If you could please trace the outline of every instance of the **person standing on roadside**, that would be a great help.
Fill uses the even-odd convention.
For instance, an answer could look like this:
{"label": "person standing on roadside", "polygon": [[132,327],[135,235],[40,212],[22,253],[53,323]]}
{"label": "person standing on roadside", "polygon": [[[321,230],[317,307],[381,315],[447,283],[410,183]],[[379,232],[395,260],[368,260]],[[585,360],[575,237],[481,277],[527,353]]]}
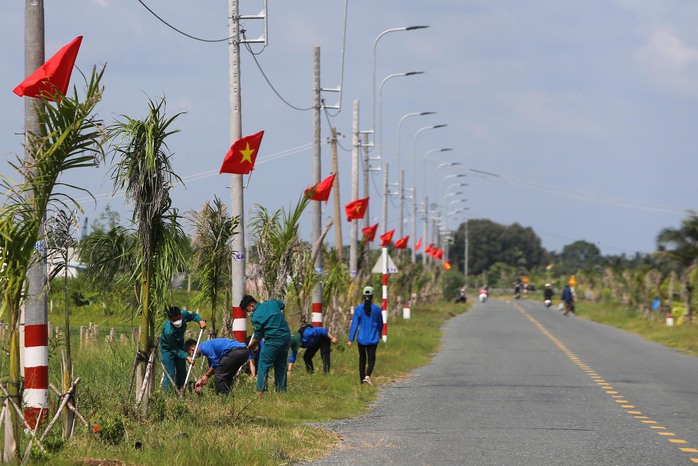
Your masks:
{"label": "person standing on roadside", "polygon": [[258,304],[253,297],[247,295],[242,298],[240,308],[247,310],[250,306],[253,313],[251,321],[254,328],[254,334],[248,345],[249,352],[253,352],[262,339],[265,345],[260,352],[257,373],[257,396],[261,396],[263,392],[267,390],[267,381],[270,369],[274,368],[274,379],[277,392],[285,392],[287,388],[287,379],[286,362],[290,341],[290,330],[282,311],[286,306],[281,300],[271,300]]}
{"label": "person standing on roadside", "polygon": [[569,283],[564,287],[562,292],[561,299],[564,304],[564,311],[563,315],[568,316],[570,313],[575,314],[574,293]]}
{"label": "person standing on roadside", "polygon": [[186,378],[187,370],[186,363],[188,355],[184,349],[184,337],[187,326],[187,322],[196,322],[202,330],[206,327],[206,322],[196,313],[191,313],[176,306],[172,306],[167,309],[168,320],[163,326],[160,338],[160,349],[162,362],[170,377],[164,376],[163,387],[165,391],[169,391],[171,385],[170,378],[174,380],[178,390],[184,385]]}
{"label": "person standing on roadside", "polygon": [[379,306],[373,304],[374,288],[370,286],[366,286],[363,290],[363,304],[359,305],[355,307],[347,343],[348,348],[356,338],[359,354],[359,377],[361,382],[372,386],[371,377],[375,364],[376,349],[380,340],[380,336],[383,326],[383,319],[381,310]]}

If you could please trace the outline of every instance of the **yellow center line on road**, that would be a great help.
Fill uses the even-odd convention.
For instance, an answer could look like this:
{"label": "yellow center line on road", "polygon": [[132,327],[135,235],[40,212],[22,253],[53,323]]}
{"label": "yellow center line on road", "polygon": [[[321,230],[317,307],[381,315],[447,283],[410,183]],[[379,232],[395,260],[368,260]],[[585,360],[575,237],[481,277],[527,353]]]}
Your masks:
{"label": "yellow center line on road", "polygon": [[[622,398],[612,400],[618,404],[630,402],[617,392],[619,391],[612,391],[613,387],[581,360],[539,322],[516,303],[511,304],[530,321],[547,337],[572,361],[576,364],[595,382],[608,394],[613,398]],[[685,440],[676,438],[667,438],[676,436],[674,432],[663,431],[667,427],[652,425],[659,422],[649,419],[648,416],[643,416],[641,411],[631,411],[627,409],[635,409],[637,406],[630,404],[622,404],[621,407],[625,409],[630,414],[638,414],[633,417],[654,430],[658,435],[662,436],[671,443],[685,445],[689,443]],[[698,453],[698,449],[687,447],[680,447],[679,451],[690,453]],[[698,457],[691,457],[690,460],[694,463],[698,463]]]}

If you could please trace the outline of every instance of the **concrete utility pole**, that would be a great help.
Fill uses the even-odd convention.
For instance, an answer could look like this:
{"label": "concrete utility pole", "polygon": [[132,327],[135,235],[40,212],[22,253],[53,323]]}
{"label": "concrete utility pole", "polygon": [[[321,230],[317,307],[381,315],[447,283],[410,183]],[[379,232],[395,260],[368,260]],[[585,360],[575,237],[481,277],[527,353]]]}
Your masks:
{"label": "concrete utility pole", "polygon": [[[317,185],[321,180],[321,143],[320,139],[321,135],[321,98],[320,75],[320,47],[314,47],[313,52],[313,145],[314,149],[313,154],[313,185]],[[312,291],[312,325],[318,327],[322,326],[322,284],[319,280]],[[321,236],[322,206],[320,201],[313,202],[312,219],[312,243],[314,248],[317,245]],[[322,274],[322,253],[316,255],[314,266],[317,274]]]}
{"label": "concrete utility pole", "polygon": [[[23,323],[24,343],[21,349],[24,370],[25,384],[21,403],[24,407],[24,415],[30,426],[34,427],[40,413],[47,414],[48,406],[48,313],[46,292],[47,288],[47,269],[45,241],[43,240],[35,247],[40,258],[31,265],[26,275],[28,290]],[[44,0],[27,0],[25,4],[25,76],[28,76],[44,64],[45,60]],[[33,157],[28,137],[29,133],[41,134],[38,116],[35,106],[43,107],[42,100],[24,97],[25,130],[25,159],[31,167]],[[18,387],[10,385],[9,390],[12,397],[18,397]],[[43,233],[44,217],[40,231],[40,237]]]}
{"label": "concrete utility pole", "polygon": [[333,183],[334,216],[334,218],[336,247],[339,260],[343,261],[343,248],[341,212],[340,192],[338,168],[337,139],[337,135],[336,128],[330,128],[331,134],[332,165],[332,169],[335,176]]}
{"label": "concrete utility pole", "polygon": [[[399,224],[398,229],[398,238],[404,237],[403,232],[403,226],[404,218],[403,213],[405,196],[404,195],[404,170],[399,172],[398,194],[399,196],[399,211],[398,220]],[[412,241],[414,245],[415,239],[412,235]]]}
{"label": "concrete utility pole", "polygon": [[[231,216],[239,218],[238,232],[232,238],[232,248],[234,252],[232,259],[232,284],[233,330],[236,340],[244,342],[247,334],[247,323],[246,312],[238,306],[245,293],[246,260],[245,253],[245,229],[243,187],[243,175],[231,174]],[[241,94],[241,73],[240,69],[239,10],[238,0],[229,0],[229,58],[230,114],[230,134],[231,144],[242,137]]]}
{"label": "concrete utility pole", "polygon": [[389,164],[385,163],[384,166],[384,185],[383,189],[382,218],[382,230],[383,234],[387,233],[388,229],[388,199],[390,194],[389,187]]}
{"label": "concrete utility pole", "polygon": [[[355,99],[353,105],[352,140],[352,201],[358,199],[359,185],[359,152],[360,148],[359,135],[359,101]],[[350,222],[350,251],[349,268],[352,279],[357,276],[358,260],[357,241],[358,223],[355,219]]]}
{"label": "concrete utility pole", "polygon": [[[363,133],[363,147],[364,151],[363,158],[364,167],[363,178],[363,198],[370,198],[369,173],[370,169],[369,162],[369,149],[370,149],[368,133]],[[370,254],[370,242],[364,242],[364,265],[370,270],[369,258]],[[369,228],[371,220],[370,215],[370,200],[366,208],[364,219],[364,228]]]}
{"label": "concrete utility pole", "polygon": [[468,267],[469,263],[469,241],[468,222],[467,218],[464,225],[464,269],[465,283],[467,284],[468,277],[469,273]]}
{"label": "concrete utility pole", "polygon": [[[423,233],[424,243],[425,245],[429,243],[428,234],[429,210],[428,196],[424,196],[424,216]],[[427,264],[427,258],[428,254],[424,253],[422,260],[422,264],[425,265]],[[416,216],[415,218],[415,224],[416,222]]]}
{"label": "concrete utility pole", "polygon": [[[412,189],[413,211],[413,217],[411,233],[413,241],[413,245],[411,253],[411,260],[413,264],[416,264],[416,249],[414,245],[416,245],[416,234],[417,212],[417,194],[416,189],[414,186]],[[422,250],[426,249],[426,238],[423,238]]]}

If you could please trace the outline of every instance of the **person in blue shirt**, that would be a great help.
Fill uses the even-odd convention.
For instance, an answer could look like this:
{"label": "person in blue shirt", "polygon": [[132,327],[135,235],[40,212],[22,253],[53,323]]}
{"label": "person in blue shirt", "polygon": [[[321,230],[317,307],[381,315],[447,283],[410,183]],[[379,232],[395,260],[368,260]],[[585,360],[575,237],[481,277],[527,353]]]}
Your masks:
{"label": "person in blue shirt", "polygon": [[248,346],[249,351],[254,351],[262,339],[265,343],[260,352],[257,373],[257,396],[262,396],[263,392],[267,390],[267,381],[270,369],[274,368],[274,379],[277,392],[285,392],[287,388],[287,378],[286,363],[290,341],[290,330],[282,311],[286,306],[281,300],[271,300],[258,304],[253,297],[245,295],[240,304],[241,308],[247,310],[251,308],[253,313],[251,321],[254,328],[254,334]]}
{"label": "person in blue shirt", "polygon": [[[193,364],[195,358],[202,355],[206,357],[208,362],[209,366],[204,374],[195,384],[195,391],[200,392],[203,386],[207,384],[211,376],[215,374],[215,387],[216,393],[226,395],[230,392],[233,383],[233,379],[242,365],[246,362],[249,356],[249,352],[246,344],[227,338],[217,338],[201,342],[197,349],[196,345],[197,341],[193,339],[187,340],[184,345],[184,350],[189,356],[187,359],[190,364]],[[194,353],[196,349],[196,356]]]}
{"label": "person in blue shirt", "polygon": [[330,334],[328,330],[322,327],[317,327],[307,324],[301,327],[298,331],[291,335],[290,350],[291,348],[291,355],[288,362],[288,374],[290,375],[297,357],[298,348],[305,348],[303,359],[308,373],[312,374],[314,371],[313,358],[319,349],[320,350],[324,374],[330,373],[330,360],[331,344],[337,344],[337,338]]}
{"label": "person in blue shirt", "polygon": [[171,386],[170,378],[173,379],[178,389],[179,389],[185,384],[187,371],[186,362],[188,355],[183,349],[185,332],[187,327],[187,322],[195,321],[202,330],[206,327],[206,322],[196,313],[191,313],[176,306],[172,306],[167,309],[168,320],[163,326],[160,338],[160,350],[162,362],[170,377],[165,376],[163,383],[163,389],[168,392]]}
{"label": "person in blue shirt", "polygon": [[568,316],[570,313],[575,314],[574,293],[569,283],[563,288],[561,296],[561,300],[563,301],[564,305],[564,311],[563,315]]}
{"label": "person in blue shirt", "polygon": [[361,383],[372,385],[371,377],[375,364],[375,357],[377,346],[380,340],[380,335],[383,325],[383,321],[381,309],[377,305],[373,304],[374,288],[370,286],[366,286],[363,290],[363,304],[355,307],[348,339],[347,346],[350,346],[355,338],[358,344],[359,358],[359,376]]}

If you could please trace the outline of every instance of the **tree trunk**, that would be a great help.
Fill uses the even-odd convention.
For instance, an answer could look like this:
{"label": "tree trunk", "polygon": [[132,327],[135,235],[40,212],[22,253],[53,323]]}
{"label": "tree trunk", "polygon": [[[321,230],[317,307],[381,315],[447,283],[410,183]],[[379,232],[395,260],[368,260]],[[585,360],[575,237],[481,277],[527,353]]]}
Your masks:
{"label": "tree trunk", "polygon": [[[10,322],[10,345],[9,368],[8,393],[11,399],[19,406],[21,406],[20,391],[21,376],[20,359],[19,324],[20,308],[13,308],[12,303],[20,301],[8,301],[11,306],[9,310]],[[6,413],[9,417],[14,442],[5,445],[5,450],[3,457],[12,457],[16,458],[19,453],[19,440],[21,437],[21,424],[16,411],[10,408],[8,402],[8,408]]]}

